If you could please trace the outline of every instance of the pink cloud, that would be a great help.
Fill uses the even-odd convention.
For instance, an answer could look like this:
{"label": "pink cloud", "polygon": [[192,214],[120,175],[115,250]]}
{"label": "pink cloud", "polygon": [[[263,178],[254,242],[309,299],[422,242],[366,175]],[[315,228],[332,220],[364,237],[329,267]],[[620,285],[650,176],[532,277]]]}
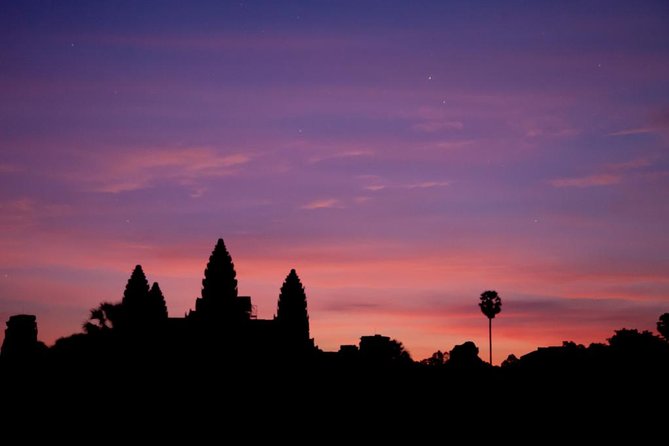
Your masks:
{"label": "pink cloud", "polygon": [[340,200],[331,198],[329,199],[321,199],[312,201],[302,206],[302,209],[312,210],[321,209],[334,208],[341,207]]}
{"label": "pink cloud", "polygon": [[646,158],[638,158],[629,161],[609,164],[605,167],[613,171],[624,171],[638,169],[650,166],[651,162]]}
{"label": "pink cloud", "polygon": [[16,165],[8,163],[0,163],[0,174],[6,173],[10,173],[19,172],[21,169]]}
{"label": "pink cloud", "polygon": [[617,184],[621,181],[622,177],[620,175],[610,174],[596,174],[582,177],[562,178],[552,180],[548,183],[557,188],[572,187],[584,188],[589,187],[607,186]]}
{"label": "pink cloud", "polygon": [[364,189],[375,192],[375,191],[379,191],[384,189],[388,186],[380,184],[379,184],[372,184],[374,185],[365,186]]}
{"label": "pink cloud", "polygon": [[422,189],[440,187],[446,187],[452,184],[448,181],[427,181],[423,182],[415,183],[404,186],[409,189]]}
{"label": "pink cloud", "polygon": [[422,132],[431,133],[448,130],[460,130],[464,127],[461,121],[427,121],[426,122],[418,123],[413,125],[411,129],[417,130]]}
{"label": "pink cloud", "polygon": [[644,168],[650,166],[651,162],[646,158],[638,158],[623,162],[606,164],[603,169],[603,173],[589,175],[582,177],[560,178],[549,181],[550,184],[557,188],[568,187],[577,187],[581,188],[614,185],[620,183],[623,178],[623,173]]}
{"label": "pink cloud", "polygon": [[311,157],[308,161],[311,163],[316,163],[329,160],[347,158],[353,158],[371,156],[374,154],[374,151],[365,149],[351,149],[353,150],[348,150]]}
{"label": "pink cloud", "polygon": [[641,134],[654,133],[658,130],[656,128],[648,127],[641,128],[635,128],[622,130],[607,134],[610,136],[621,136],[634,135]]}
{"label": "pink cloud", "polygon": [[202,147],[188,148],[143,149],[121,154],[115,154],[93,160],[99,165],[99,169],[78,174],[75,179],[92,185],[92,190],[100,192],[117,193],[131,191],[153,186],[159,181],[170,181],[193,188],[193,194],[198,196],[203,194],[203,186],[198,184],[200,179],[224,176],[235,173],[237,168],[247,163],[252,159],[252,155],[248,153],[241,153],[223,154],[212,148]]}
{"label": "pink cloud", "polygon": [[[72,208],[68,205],[64,204],[54,204],[41,202],[32,198],[22,197],[0,202],[0,227],[5,231],[10,231],[16,233],[32,229],[37,224],[46,219],[62,217],[70,213]],[[4,239],[0,238],[0,244]]]}
{"label": "pink cloud", "polygon": [[474,146],[482,141],[473,140],[469,140],[441,141],[434,143],[434,147],[440,150],[447,151],[454,151]]}
{"label": "pink cloud", "polygon": [[610,136],[623,136],[643,134],[666,134],[669,130],[669,107],[664,107],[658,109],[651,113],[649,118],[645,124],[638,127],[634,127],[613,132],[608,134]]}
{"label": "pink cloud", "polygon": [[363,189],[373,192],[376,192],[388,189],[406,189],[410,190],[415,189],[429,189],[433,188],[446,187],[450,186],[453,183],[449,181],[422,181],[420,182],[404,184],[385,184],[377,183],[369,185],[363,187]]}

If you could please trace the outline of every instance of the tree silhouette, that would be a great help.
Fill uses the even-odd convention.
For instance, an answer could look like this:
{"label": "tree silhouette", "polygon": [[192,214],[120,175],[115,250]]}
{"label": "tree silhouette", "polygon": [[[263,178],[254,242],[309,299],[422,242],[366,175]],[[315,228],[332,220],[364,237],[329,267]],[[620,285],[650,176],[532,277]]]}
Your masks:
{"label": "tree silhouette", "polygon": [[276,318],[281,327],[283,333],[293,340],[298,341],[305,342],[309,340],[309,320],[307,308],[307,300],[304,288],[295,270],[291,269],[282,286],[278,301],[277,316]]}
{"label": "tree silhouette", "polygon": [[468,341],[462,344],[454,346],[453,348],[449,353],[449,359],[448,364],[452,367],[466,369],[478,368],[485,364],[478,356],[479,350],[477,346],[472,341]]}
{"label": "tree silhouette", "polygon": [[660,346],[664,347],[666,346],[660,338],[649,331],[645,330],[640,332],[638,329],[626,329],[624,328],[619,330],[614,330],[614,335],[610,338],[608,338],[609,345],[615,349],[639,352],[646,350],[656,349]]}
{"label": "tree silhouette", "polygon": [[420,361],[421,364],[432,367],[440,367],[444,365],[449,359],[449,353],[438,350],[432,354],[429,358],[426,358]]}
{"label": "tree silhouette", "polygon": [[657,324],[657,330],[665,339],[665,340],[669,341],[669,313],[665,313],[660,316],[658,321]]}
{"label": "tree silhouette", "polygon": [[519,359],[513,354],[509,354],[505,360],[503,361],[501,365],[503,368],[516,366],[519,362]]}
{"label": "tree silhouette", "polygon": [[502,304],[501,299],[496,291],[492,290],[488,290],[483,292],[480,296],[480,301],[479,306],[482,312],[489,320],[489,353],[490,363],[492,366],[492,331],[491,326],[492,320],[501,310],[501,306]]}
{"label": "tree silhouette", "polygon": [[359,351],[362,358],[366,363],[377,365],[400,364],[407,364],[413,362],[410,355],[401,342],[379,334],[372,336],[365,336],[361,337]]}
{"label": "tree silhouette", "polygon": [[90,310],[90,316],[88,321],[83,326],[84,331],[88,334],[93,334],[105,332],[108,332],[122,325],[123,313],[123,308],[121,304],[115,304],[107,302],[103,302],[97,307]]}

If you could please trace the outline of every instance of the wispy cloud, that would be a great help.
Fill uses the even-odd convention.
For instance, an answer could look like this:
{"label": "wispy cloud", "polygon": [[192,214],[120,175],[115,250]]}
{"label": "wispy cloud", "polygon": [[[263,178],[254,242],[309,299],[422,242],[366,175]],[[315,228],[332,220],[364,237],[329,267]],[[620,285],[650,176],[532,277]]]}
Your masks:
{"label": "wispy cloud", "polygon": [[623,174],[631,170],[637,170],[651,165],[651,162],[645,158],[639,158],[623,162],[606,164],[603,168],[603,172],[579,177],[568,177],[555,179],[548,181],[552,186],[560,188],[565,187],[581,187],[579,188],[591,187],[615,185],[621,182],[623,178]]}
{"label": "wispy cloud", "polygon": [[412,183],[406,184],[386,184],[376,183],[365,186],[362,188],[368,191],[377,192],[382,190],[391,188],[398,189],[426,189],[442,187],[447,187],[451,185],[451,181],[423,181],[421,182]]}
{"label": "wispy cloud", "polygon": [[35,209],[35,205],[33,200],[26,198],[20,198],[8,201],[0,202],[0,228],[9,229],[18,225],[26,226],[33,222],[33,216]]}
{"label": "wispy cloud", "polygon": [[653,112],[648,120],[645,124],[638,127],[634,127],[613,132],[608,134],[608,136],[622,136],[646,134],[658,133],[662,133],[666,134],[669,130],[669,107],[664,107]]}
{"label": "wispy cloud", "polygon": [[14,229],[18,230],[32,228],[33,225],[46,218],[60,217],[68,213],[71,209],[69,205],[40,202],[32,198],[22,197],[6,201],[0,201],[0,228],[6,231]]}
{"label": "wispy cloud", "polygon": [[26,212],[34,210],[35,206],[34,204],[34,200],[27,198],[20,198],[15,200],[4,202],[0,202],[0,209],[4,213],[21,212]]}
{"label": "wispy cloud", "polygon": [[433,120],[419,123],[412,125],[412,129],[423,132],[428,133],[432,133],[441,131],[454,130],[460,130],[464,127],[462,122],[458,121],[447,121]]}
{"label": "wispy cloud", "polygon": [[383,309],[381,304],[377,302],[364,302],[356,301],[334,300],[326,303],[323,307],[324,311],[343,312],[347,313],[360,311],[361,312],[368,312],[376,310],[381,312]]}
{"label": "wispy cloud", "polygon": [[0,174],[5,173],[11,173],[20,171],[19,167],[15,165],[7,163],[0,163]]}
{"label": "wispy cloud", "polygon": [[353,201],[358,204],[362,204],[370,201],[371,199],[372,201],[372,197],[366,196],[358,196],[354,198]]}
{"label": "wispy cloud", "polygon": [[339,200],[330,198],[331,199],[321,199],[310,202],[302,206],[302,209],[313,210],[320,209],[335,208],[342,207]]}
{"label": "wispy cloud", "polygon": [[546,137],[553,137],[557,138],[566,137],[571,137],[579,134],[579,130],[574,128],[556,128],[550,129],[538,128],[535,127],[527,129],[525,136],[529,138]]}
{"label": "wispy cloud", "polygon": [[362,157],[371,156],[374,152],[371,150],[361,149],[359,150],[350,150],[339,152],[310,157],[308,161],[310,163],[316,163],[329,160]]}
{"label": "wispy cloud", "polygon": [[446,181],[428,181],[424,182],[409,184],[403,187],[409,189],[423,189],[428,188],[445,187],[450,186],[450,182]]}
{"label": "wispy cloud", "polygon": [[162,181],[172,181],[182,185],[192,187],[194,196],[202,195],[204,191],[202,185],[198,185],[198,180],[202,179],[229,175],[235,172],[235,168],[247,163],[252,159],[251,155],[246,153],[222,154],[211,148],[180,148],[176,149],[161,149],[145,150],[133,153],[127,153],[119,157],[102,160],[107,166],[85,179],[93,185],[93,190],[100,192],[117,193],[141,189],[153,186]]}
{"label": "wispy cloud", "polygon": [[430,133],[455,130],[463,130],[464,124],[459,118],[451,109],[447,110],[443,108],[430,106],[420,106],[414,109],[405,110],[395,113],[402,119],[407,119],[411,123],[411,129],[419,132]]}
{"label": "wispy cloud", "polygon": [[453,141],[441,141],[434,144],[434,147],[440,150],[458,150],[467,147],[471,146],[477,142],[476,140],[457,140]]}
{"label": "wispy cloud", "polygon": [[551,185],[558,188],[571,187],[577,187],[581,188],[601,186],[607,186],[619,183],[622,179],[621,175],[611,174],[596,174],[582,177],[560,178],[549,181]]}
{"label": "wispy cloud", "polygon": [[606,167],[611,170],[616,171],[625,171],[630,170],[637,169],[650,166],[651,164],[650,160],[643,158],[634,159],[629,161],[617,163],[612,163],[607,165]]}
{"label": "wispy cloud", "polygon": [[654,133],[658,131],[658,128],[648,127],[643,127],[639,128],[634,128],[622,130],[614,132],[608,134],[608,136],[623,136],[643,134]]}

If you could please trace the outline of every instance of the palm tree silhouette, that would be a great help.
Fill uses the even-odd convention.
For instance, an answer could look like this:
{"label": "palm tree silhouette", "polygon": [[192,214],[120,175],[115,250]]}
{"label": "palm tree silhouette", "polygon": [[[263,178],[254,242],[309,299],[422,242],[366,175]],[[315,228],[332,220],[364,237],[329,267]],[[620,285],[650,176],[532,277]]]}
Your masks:
{"label": "palm tree silhouette", "polygon": [[492,331],[491,326],[492,320],[497,314],[501,312],[501,299],[496,291],[492,290],[488,290],[483,292],[480,296],[480,301],[479,306],[482,312],[489,320],[489,361],[492,366]]}
{"label": "palm tree silhouette", "polygon": [[107,332],[121,325],[122,313],[121,304],[115,304],[107,302],[103,302],[98,307],[91,309],[89,319],[83,326],[84,331],[88,334]]}

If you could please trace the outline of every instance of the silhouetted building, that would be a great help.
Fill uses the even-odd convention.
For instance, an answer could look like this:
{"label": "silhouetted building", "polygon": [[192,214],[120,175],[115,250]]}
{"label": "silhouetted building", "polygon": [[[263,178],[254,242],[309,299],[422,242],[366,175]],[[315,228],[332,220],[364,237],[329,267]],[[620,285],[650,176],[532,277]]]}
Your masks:
{"label": "silhouetted building", "polygon": [[156,325],[166,321],[168,316],[166,304],[158,283],[154,283],[151,289],[141,265],[136,265],[127,283],[121,305],[121,316],[122,328],[134,331],[155,328]]}
{"label": "silhouetted building", "polygon": [[158,321],[165,321],[168,317],[168,313],[166,303],[163,295],[158,283],[154,282],[151,288],[148,293],[147,306],[150,310],[150,314]]}
{"label": "silhouetted building", "polygon": [[376,334],[372,336],[362,336],[360,339],[360,351],[363,355],[368,356],[378,356],[383,355],[388,348],[390,341],[390,337],[389,337]]}
{"label": "silhouetted building", "polygon": [[[255,350],[288,351],[307,351],[315,349],[313,341],[309,336],[309,321],[305,291],[295,270],[291,270],[281,288],[276,318],[268,320],[257,320],[255,309],[250,296],[238,296],[238,290],[235,266],[223,240],[219,239],[212,252],[204,272],[201,294],[196,300],[195,309],[188,312],[184,318],[167,318],[164,327],[166,331],[165,335],[171,344],[194,342],[204,349],[216,344],[225,345],[226,351],[232,354],[248,354]],[[149,286],[139,265],[129,280],[123,302],[128,301],[127,294],[141,297]],[[153,307],[153,316],[159,313],[166,316],[166,312],[161,311],[164,299],[156,283],[144,300]],[[136,305],[127,309],[137,311],[140,307]],[[141,299],[134,297],[137,302]]]}
{"label": "silhouetted building", "polygon": [[38,332],[37,329],[36,316],[32,315],[20,314],[11,316],[6,323],[5,337],[0,351],[0,355],[5,359],[14,359],[31,358],[44,348],[44,344],[38,341],[37,336]]}
{"label": "silhouetted building", "polygon": [[292,268],[282,285],[277,307],[277,314],[275,319],[282,336],[285,343],[295,346],[307,345],[310,341],[309,334],[309,320],[305,290],[295,270]]}
{"label": "silhouetted building", "polygon": [[[238,295],[236,272],[232,259],[222,239],[219,239],[208,261],[202,282],[201,296],[196,299],[194,309],[181,318],[168,317],[165,299],[158,283],[149,284],[141,265],[136,265],[127,283],[120,303],[105,302],[91,310],[90,318],[84,325],[85,334],[72,336],[68,341],[60,341],[61,351],[90,351],[102,346],[110,351],[133,355],[133,359],[146,359],[151,355],[177,351],[192,352],[201,358],[214,358],[224,355],[245,364],[256,363],[264,358],[278,358],[286,354],[295,359],[317,350],[309,336],[309,320],[305,290],[295,270],[291,270],[281,288],[275,317],[268,320],[257,319],[251,297]],[[7,322],[7,334],[2,349],[3,356],[34,350],[37,343],[36,316],[16,315]]]}
{"label": "silhouetted building", "polygon": [[250,320],[254,314],[250,296],[238,296],[236,273],[232,259],[222,239],[218,239],[205,270],[202,285],[201,297],[196,299],[195,311],[190,312],[188,317],[198,320],[202,323],[216,324],[223,323],[232,323]]}
{"label": "silhouetted building", "polygon": [[343,356],[354,356],[358,354],[359,352],[358,346],[354,345],[340,345],[340,347],[338,353]]}

